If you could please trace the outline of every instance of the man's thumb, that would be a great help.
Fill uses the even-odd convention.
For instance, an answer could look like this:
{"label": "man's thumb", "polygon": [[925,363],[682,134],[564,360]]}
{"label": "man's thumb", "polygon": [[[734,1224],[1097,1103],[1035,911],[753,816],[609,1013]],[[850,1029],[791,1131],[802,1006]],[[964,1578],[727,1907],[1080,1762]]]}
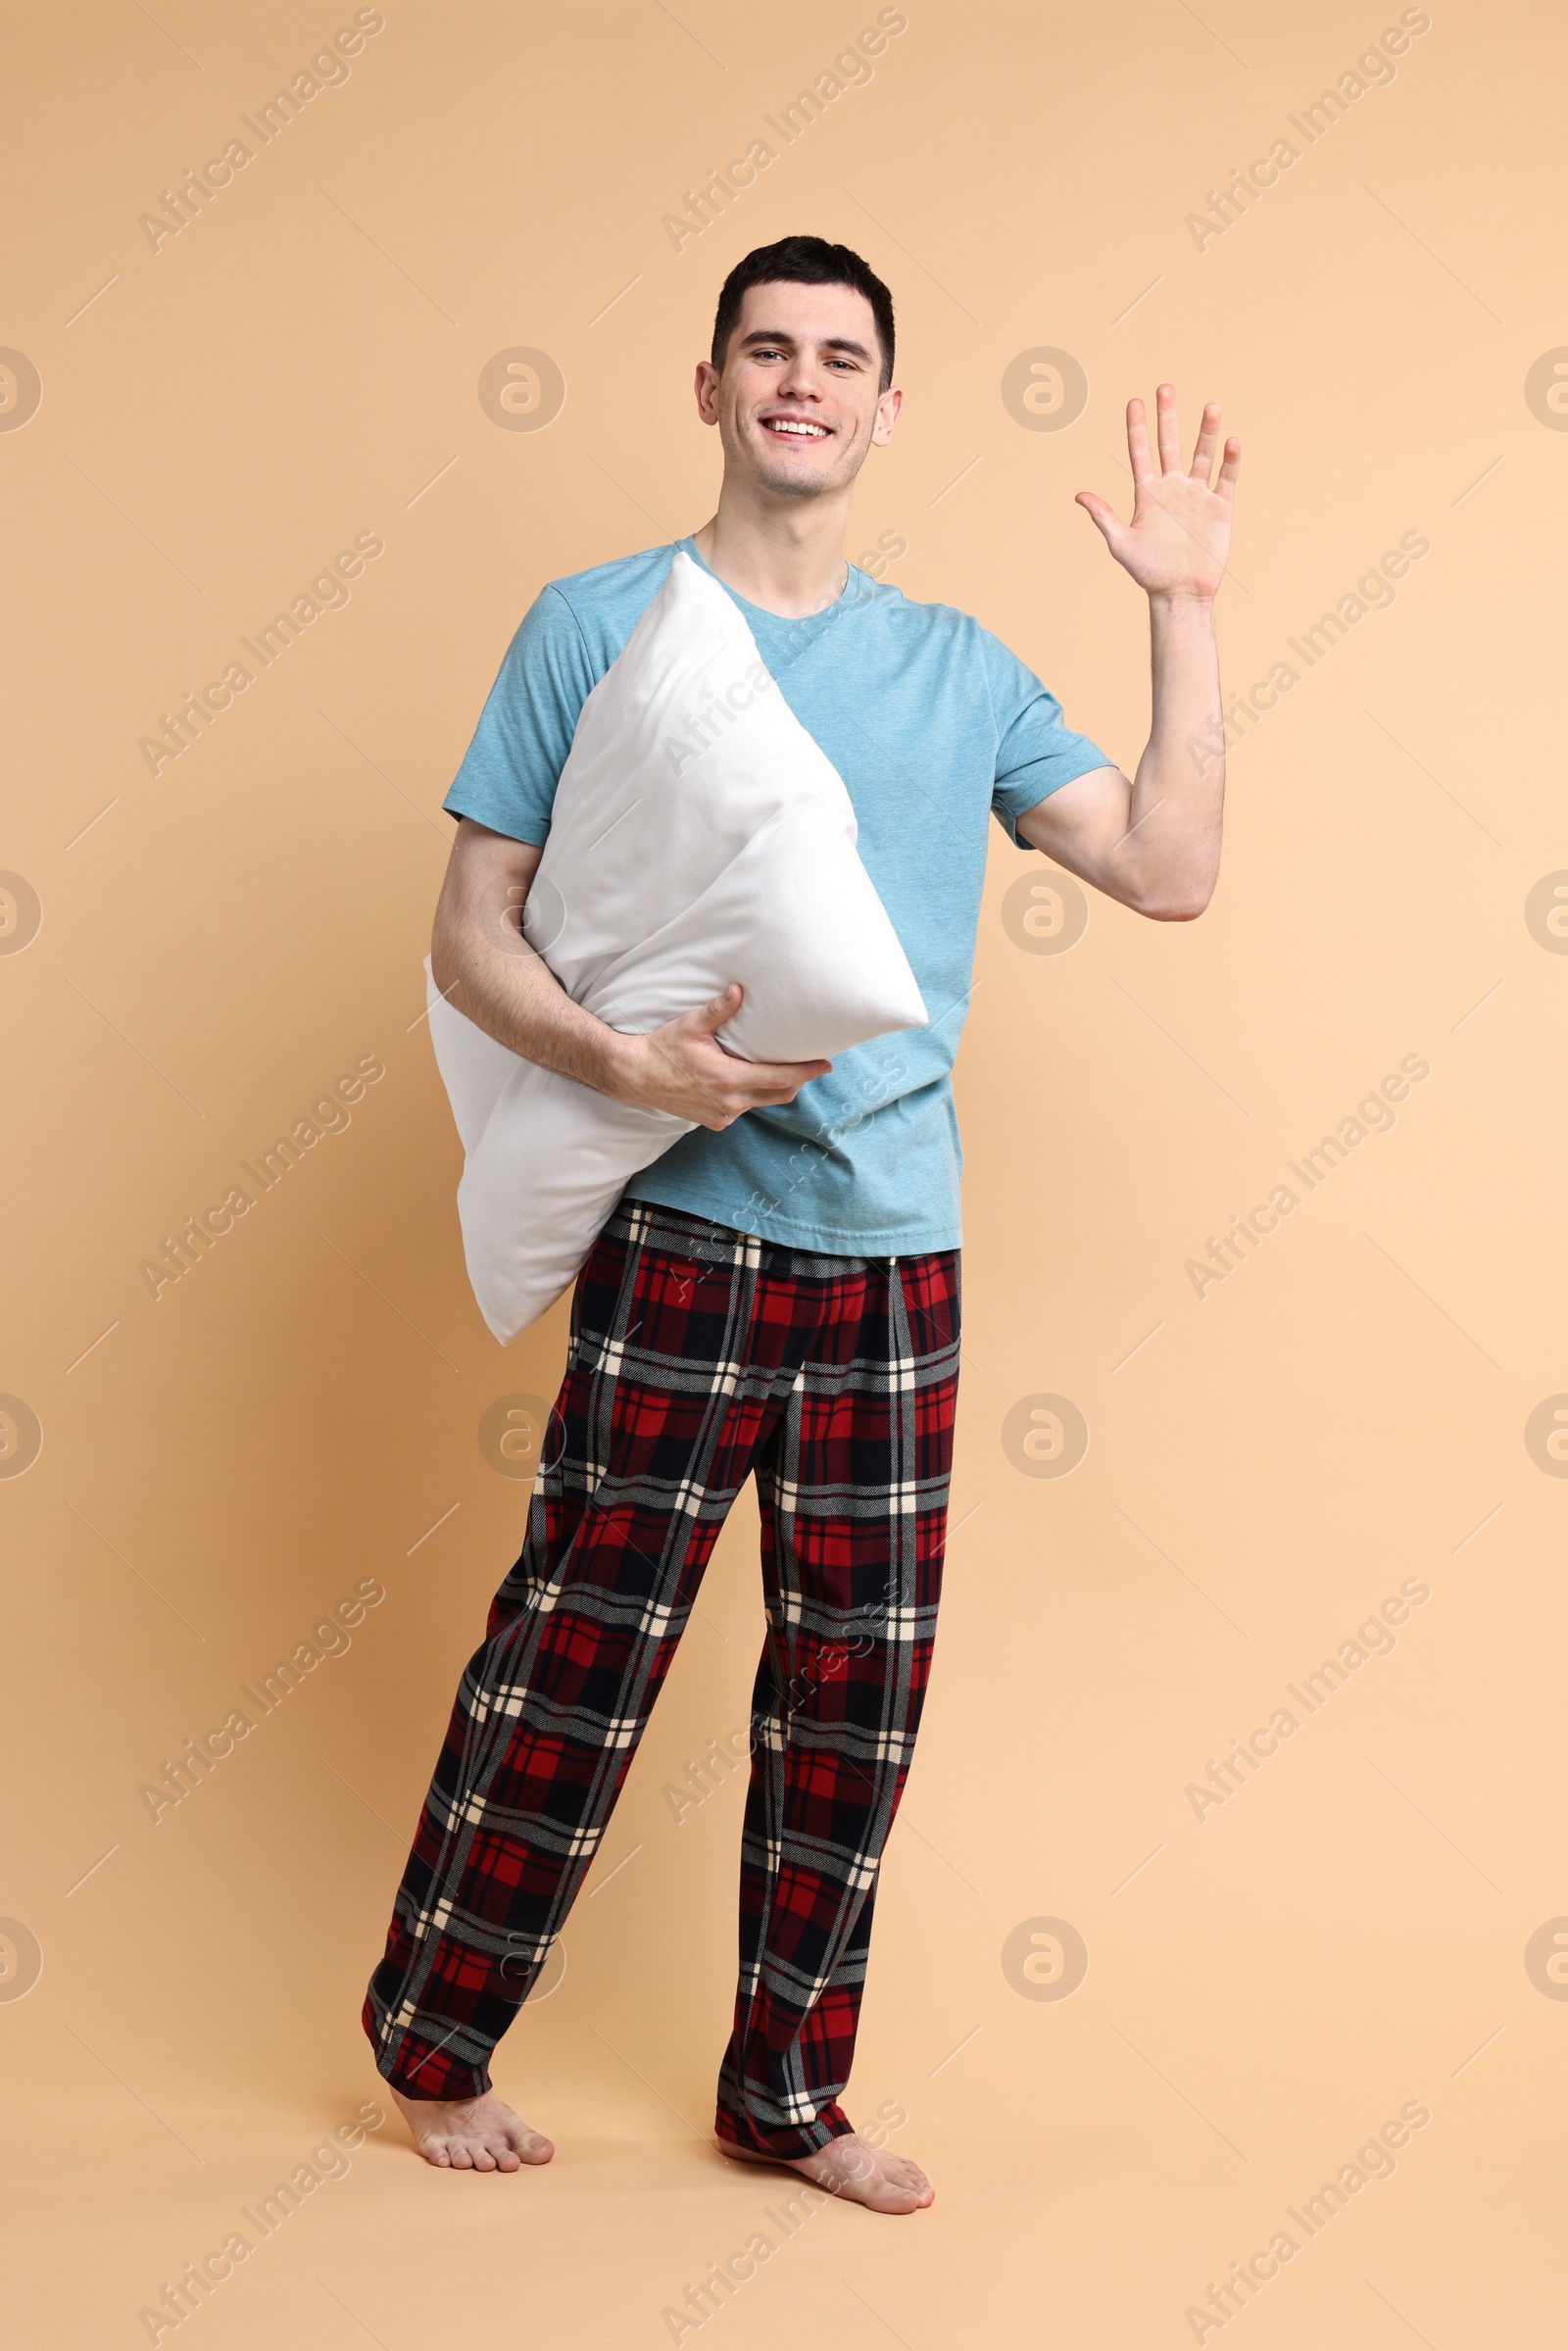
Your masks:
{"label": "man's thumb", "polygon": [[696,1018],[709,1033],[714,1033],[734,1016],[745,994],[739,983],[732,983],[702,1007]]}
{"label": "man's thumb", "polygon": [[1112,547],[1120,533],[1120,519],[1107,502],[1094,493],[1079,492],[1073,500],[1085,510]]}

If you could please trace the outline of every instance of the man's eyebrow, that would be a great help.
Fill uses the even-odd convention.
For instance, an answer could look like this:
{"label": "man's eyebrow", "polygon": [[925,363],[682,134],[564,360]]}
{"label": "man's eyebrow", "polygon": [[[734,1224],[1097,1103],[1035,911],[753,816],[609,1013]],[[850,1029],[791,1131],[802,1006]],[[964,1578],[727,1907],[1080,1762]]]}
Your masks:
{"label": "man's eyebrow", "polygon": [[[800,339],[788,333],[778,330],[757,329],[741,337],[743,349],[758,345],[778,344],[795,348]],[[873,355],[863,346],[848,337],[828,337],[821,340],[821,348],[845,353],[869,363]]]}

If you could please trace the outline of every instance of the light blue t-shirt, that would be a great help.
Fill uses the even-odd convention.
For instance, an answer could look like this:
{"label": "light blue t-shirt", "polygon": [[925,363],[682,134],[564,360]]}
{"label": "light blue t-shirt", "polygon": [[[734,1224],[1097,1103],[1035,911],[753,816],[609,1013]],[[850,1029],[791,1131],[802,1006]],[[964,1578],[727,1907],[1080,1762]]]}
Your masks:
{"label": "light blue t-shirt", "polygon": [[[1114,763],[1091,741],[1065,727],[1060,706],[1026,666],[972,618],[944,605],[919,605],[851,565],[843,594],[828,610],[801,618],[780,617],[730,592],[786,702],[843,777],[858,818],[859,856],[900,938],[929,1012],[929,1026],[875,1040],[839,1054],[830,1074],[807,1084],[792,1104],[753,1108],[721,1133],[696,1128],[627,1185],[626,1193],[792,1247],[838,1254],[902,1255],[959,1247],[961,1156],[950,1076],[967,1005],[991,814],[1016,839],[1016,818],[1072,778]],[[581,707],[664,581],[675,549],[664,545],[546,585],[515,632],[445,807],[508,837],[542,846]],[[702,563],[690,538],[678,544]]]}

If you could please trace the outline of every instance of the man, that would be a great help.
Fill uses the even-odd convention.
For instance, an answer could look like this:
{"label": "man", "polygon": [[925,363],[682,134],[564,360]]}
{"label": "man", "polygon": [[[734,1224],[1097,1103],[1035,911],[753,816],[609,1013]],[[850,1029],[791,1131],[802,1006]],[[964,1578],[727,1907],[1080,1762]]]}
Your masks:
{"label": "man", "polygon": [[735,597],[777,686],[843,776],[858,813],[859,852],[913,966],[931,1021],[826,1061],[767,1066],[729,1056],[714,1039],[741,1002],[737,987],[647,1035],[618,1034],[570,1002],[516,928],[580,709],[667,575],[669,546],[609,563],[545,588],[514,639],[446,806],[460,821],[433,931],[435,982],[471,1020],[525,1057],[615,1098],[694,1120],[693,1130],[628,1185],[574,1290],[568,1360],[523,1543],[463,1682],[365,2011],[366,2028],[420,2152],[436,2164],[511,2171],[554,2152],[489,2090],[488,2056],[537,1976],[589,1867],[725,1515],[748,1473],[759,1483],[767,1631],[757,1680],[741,1870],[740,1983],[714,2130],[727,2156],[781,2164],[878,2212],[912,2212],[933,2198],[920,2168],[860,2138],[838,2102],[850,2071],[880,1858],[910,1760],[930,1661],[941,1571],[958,1349],[958,1149],[949,1077],[966,1004],[990,817],[1092,885],[1155,920],[1198,916],[1218,873],[1223,738],[1213,621],[1239,457],[1209,406],[1184,472],[1172,388],[1157,392],[1157,465],[1137,399],[1126,416],[1136,499],[1130,524],[1090,492],[1079,495],[1117,559],[1151,599],[1152,733],[1132,782],[1080,734],[1031,672],[969,617],[876,584],[841,554],[854,480],[899,420],[891,296],[853,251],[800,235],[749,255],[726,279],[695,398],[725,461],[716,514],[682,546]]}

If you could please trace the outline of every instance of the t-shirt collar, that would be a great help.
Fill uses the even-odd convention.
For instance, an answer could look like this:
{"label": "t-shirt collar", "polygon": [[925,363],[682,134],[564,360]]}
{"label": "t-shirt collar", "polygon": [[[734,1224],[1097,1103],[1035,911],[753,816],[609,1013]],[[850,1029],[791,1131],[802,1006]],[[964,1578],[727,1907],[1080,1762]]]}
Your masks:
{"label": "t-shirt collar", "polygon": [[846,563],[846,579],[838,598],[818,612],[801,615],[782,615],[753,603],[720,577],[701,555],[690,535],[678,542],[679,551],[686,553],[701,568],[719,583],[743,611],[756,635],[760,621],[763,633],[790,631],[798,643],[802,632],[812,634],[858,603],[870,583],[853,563]]}

